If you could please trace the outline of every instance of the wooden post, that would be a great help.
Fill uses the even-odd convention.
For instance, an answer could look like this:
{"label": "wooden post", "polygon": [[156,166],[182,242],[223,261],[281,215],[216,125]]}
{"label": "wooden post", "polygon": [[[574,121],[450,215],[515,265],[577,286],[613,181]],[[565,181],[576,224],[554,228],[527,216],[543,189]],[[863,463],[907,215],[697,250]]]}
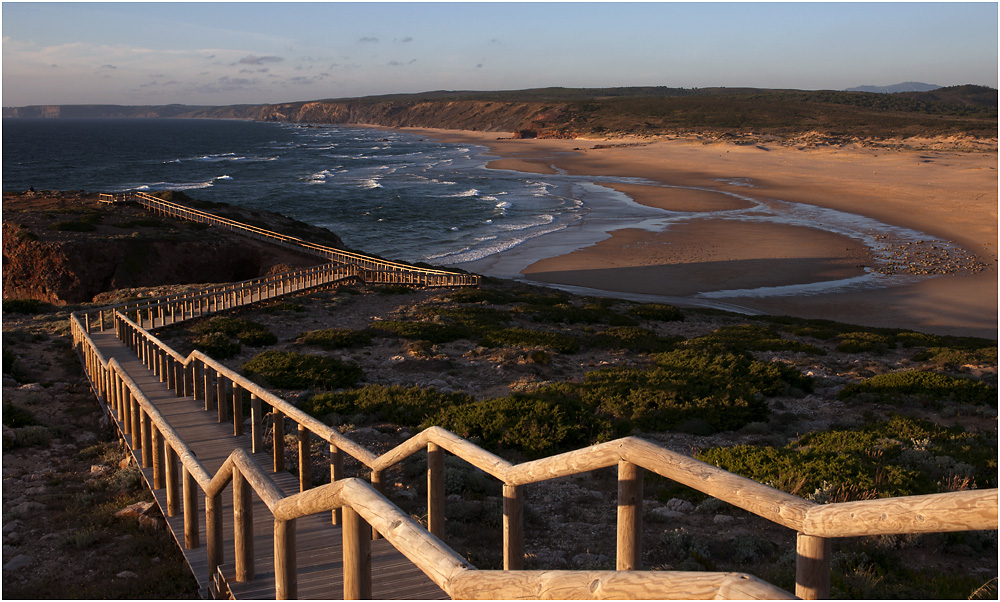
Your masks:
{"label": "wooden post", "polygon": [[244,582],[252,580],[255,574],[254,557],[254,535],[253,520],[252,493],[249,482],[244,478],[240,470],[234,467],[232,486],[233,493],[234,523],[235,575],[237,581]]}
{"label": "wooden post", "polygon": [[343,596],[345,600],[356,599],[371,599],[372,595],[371,580],[371,543],[369,535],[372,531],[367,524],[354,509],[348,506],[343,506],[343,513],[344,523],[342,532],[343,542],[343,575],[344,589]]}
{"label": "wooden post", "polygon": [[142,451],[142,468],[148,468],[152,466],[153,443],[152,440],[152,425],[148,413],[142,411],[141,429]]}
{"label": "wooden post", "polygon": [[[330,470],[331,484],[343,478],[343,454],[339,448],[334,444],[330,444],[330,453],[331,457],[330,466]],[[342,524],[342,513],[340,508],[333,508],[331,520],[333,525],[338,525]]]}
{"label": "wooden post", "polygon": [[243,424],[244,420],[243,413],[243,390],[234,380],[231,384],[232,391],[233,415],[234,436],[241,436],[243,433]]}
{"label": "wooden post", "polygon": [[177,514],[180,503],[180,492],[177,457],[175,450],[167,442],[165,452],[165,471],[167,506],[167,516],[173,517]]}
{"label": "wooden post", "polygon": [[274,519],[274,559],[275,581],[275,598],[281,600],[297,598],[297,581],[296,538],[295,520],[285,521]]}
{"label": "wooden post", "polygon": [[157,427],[153,425],[152,430],[152,459],[154,479],[154,489],[160,489],[164,487],[164,460],[163,455],[164,444],[162,436]]}
{"label": "wooden post", "polygon": [[[132,422],[131,431],[131,443],[133,450],[142,450],[141,423],[141,412],[138,398],[130,396],[131,400],[131,418]],[[145,466],[145,454],[142,452],[143,460],[143,466]]]}
{"label": "wooden post", "polygon": [[643,470],[640,466],[624,461],[620,461],[618,467],[618,504],[617,527],[617,555],[616,570],[639,570],[641,566],[642,506],[643,488]]}
{"label": "wooden post", "polygon": [[264,451],[263,442],[263,423],[262,404],[260,399],[255,395],[251,394],[251,429],[252,453],[260,453]]}
{"label": "wooden post", "polygon": [[504,570],[522,570],[524,559],[524,534],[523,511],[523,487],[505,484],[503,486],[503,542]]}
{"label": "wooden post", "polygon": [[217,391],[216,398],[217,402],[218,420],[219,424],[225,422],[228,418],[227,405],[225,401],[227,398],[227,379],[222,373],[216,372],[216,381]]}
{"label": "wooden post", "polygon": [[[122,409],[122,434],[131,436],[132,432],[132,398],[131,389],[126,386],[123,380]],[[130,440],[133,447],[134,447],[134,436]]]}
{"label": "wooden post", "polygon": [[805,535],[798,532],[797,541],[796,585],[795,595],[802,599],[811,600],[828,599],[830,595],[830,576],[832,553],[832,539]]}
{"label": "wooden post", "polygon": [[194,477],[186,467],[183,467],[184,530],[185,549],[195,549],[199,547],[199,529],[197,520],[198,492],[198,486]]}
{"label": "wooden post", "polygon": [[191,368],[192,372],[192,395],[195,401],[203,397],[204,386],[202,380],[202,365],[200,361],[196,360],[192,360]]}
{"label": "wooden post", "polygon": [[203,364],[203,378],[205,397],[205,410],[210,411],[213,407],[215,386],[213,376],[213,370],[207,365]]}
{"label": "wooden post", "polygon": [[[385,494],[385,486],[382,477],[382,472],[373,470],[371,474],[371,485],[380,493]],[[381,534],[372,526],[371,535],[371,540],[377,540],[382,538]]]}
{"label": "wooden post", "polygon": [[273,469],[275,473],[285,470],[284,453],[284,416],[280,410],[273,408],[272,415],[273,428],[272,429]]}
{"label": "wooden post", "polygon": [[215,576],[219,566],[224,562],[223,537],[223,524],[221,492],[215,495],[205,497],[206,516],[207,559],[210,578]]}
{"label": "wooden post", "polygon": [[311,450],[310,435],[308,430],[302,424],[297,425],[298,443],[298,465],[300,492],[310,489],[312,484],[311,467]]}
{"label": "wooden post", "polygon": [[445,507],[445,490],[444,486],[445,480],[444,451],[435,443],[429,442],[427,446],[428,461],[427,480],[428,531],[439,538],[443,538],[445,533],[444,523]]}

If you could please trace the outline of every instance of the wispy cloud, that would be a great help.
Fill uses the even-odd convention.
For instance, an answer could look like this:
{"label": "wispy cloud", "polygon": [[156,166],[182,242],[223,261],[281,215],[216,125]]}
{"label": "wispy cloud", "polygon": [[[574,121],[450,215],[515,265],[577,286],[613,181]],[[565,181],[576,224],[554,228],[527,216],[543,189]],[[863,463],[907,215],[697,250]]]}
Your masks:
{"label": "wispy cloud", "polygon": [[282,57],[274,56],[263,56],[249,55],[242,58],[235,64],[248,65],[263,65],[269,63],[278,63],[286,60]]}
{"label": "wispy cloud", "polygon": [[409,43],[414,41],[414,38],[410,37],[411,36],[406,36],[406,37],[399,39],[394,39],[395,42],[400,43]]}
{"label": "wispy cloud", "polygon": [[359,38],[358,42],[361,43],[378,43],[379,39],[375,37],[361,37],[363,38]]}

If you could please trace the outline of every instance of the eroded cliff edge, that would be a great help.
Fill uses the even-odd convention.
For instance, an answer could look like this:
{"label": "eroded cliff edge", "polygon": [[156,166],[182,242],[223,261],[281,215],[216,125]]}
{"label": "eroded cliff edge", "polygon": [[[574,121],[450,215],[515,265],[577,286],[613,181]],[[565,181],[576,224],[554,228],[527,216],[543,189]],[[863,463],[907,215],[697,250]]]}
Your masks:
{"label": "eroded cliff edge", "polygon": [[[5,299],[26,298],[57,304],[90,302],[101,293],[113,290],[172,284],[189,284],[239,281],[321,263],[321,259],[278,247],[196,223],[157,218],[138,207],[100,205],[96,194],[45,191],[33,193],[5,193],[3,199],[3,295]],[[213,207],[213,212],[337,247],[343,246],[339,236],[268,212],[253,212],[219,203]]]}

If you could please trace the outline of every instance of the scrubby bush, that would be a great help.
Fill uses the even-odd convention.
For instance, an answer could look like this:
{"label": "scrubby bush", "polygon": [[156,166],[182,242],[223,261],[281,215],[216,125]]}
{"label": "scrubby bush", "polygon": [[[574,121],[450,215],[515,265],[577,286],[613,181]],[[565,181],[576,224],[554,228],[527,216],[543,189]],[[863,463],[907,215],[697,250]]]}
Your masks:
{"label": "scrubby bush", "polygon": [[934,493],[951,489],[957,476],[968,480],[970,486],[984,488],[995,487],[997,463],[996,442],[979,434],[967,433],[962,428],[944,429],[925,421],[896,417],[888,421],[875,423],[859,429],[813,432],[783,447],[744,445],[704,450],[698,455],[699,459],[735,473],[820,502]]}
{"label": "scrubby bush", "polygon": [[242,366],[243,372],[248,375],[260,375],[272,386],[280,388],[299,389],[313,387],[330,389],[353,386],[363,375],[361,368],[354,364],[343,362],[335,358],[291,352],[267,351],[259,354]]}
{"label": "scrubby bush", "polygon": [[367,331],[363,331],[347,329],[324,329],[304,333],[298,338],[298,342],[309,345],[314,345],[322,347],[326,349],[339,349],[366,345],[371,342],[371,333]]}
{"label": "scrubby bush", "polygon": [[682,337],[661,337],[651,330],[635,327],[613,327],[601,332],[590,336],[585,342],[588,347],[599,349],[622,349],[638,353],[658,353],[673,349],[675,345],[683,339]]}
{"label": "scrubby bush", "polygon": [[488,400],[445,408],[428,421],[425,426],[436,424],[466,438],[478,438],[488,447],[517,449],[531,457],[540,457],[563,448],[580,446],[591,442],[596,431],[602,430],[592,414],[583,405],[568,398],[556,400],[547,398],[544,394],[533,393]]}
{"label": "scrubby bush", "polygon": [[550,323],[595,324],[601,323],[616,326],[635,326],[636,320],[596,303],[589,304],[582,307],[576,307],[569,302],[554,304],[534,304],[521,307],[518,310],[529,315],[536,321]]}
{"label": "scrubby bush", "polygon": [[2,309],[4,313],[37,314],[49,307],[47,304],[35,299],[5,299],[2,303]]}
{"label": "scrubby bush", "polygon": [[825,355],[824,351],[812,345],[782,338],[774,329],[754,324],[740,324],[742,325],[725,326],[717,329],[710,334],[687,341],[685,347],[728,353],[740,353],[752,351],[799,351],[817,355]]}
{"label": "scrubby bush", "polygon": [[997,388],[969,378],[955,377],[928,371],[906,371],[878,375],[862,382],[846,385],[839,395],[841,400],[861,399],[893,404],[899,404],[909,400],[915,400],[934,407],[941,407],[945,401],[954,403],[997,406]]}
{"label": "scrubby bush", "polygon": [[628,313],[634,317],[648,320],[667,321],[684,321],[684,316],[681,310],[673,306],[664,304],[651,303],[633,306],[628,309]]}
{"label": "scrubby bush", "polygon": [[424,340],[429,341],[433,344],[439,344],[473,337],[474,333],[468,328],[461,325],[443,324],[431,322],[414,322],[385,320],[373,323],[371,329],[377,333],[389,334],[412,340]]}
{"label": "scrubby bush", "polygon": [[239,354],[241,350],[240,344],[232,342],[229,336],[221,332],[211,332],[194,338],[193,343],[194,347],[213,358],[218,359],[225,359],[233,357]]}
{"label": "scrubby bush", "polygon": [[471,403],[473,399],[470,395],[463,393],[444,393],[431,389],[423,389],[419,387],[386,386],[372,384],[355,390],[331,393],[323,393],[313,396],[302,404],[302,409],[312,415],[319,418],[334,414],[342,416],[367,415],[373,418],[407,426],[419,426],[431,416],[445,408]]}
{"label": "scrubby bush", "polygon": [[481,344],[487,347],[511,346],[518,347],[546,347],[562,353],[569,354],[576,353],[580,348],[580,341],[578,337],[563,333],[534,330],[523,328],[515,327],[491,331],[479,337]]}
{"label": "scrubby bush", "polygon": [[[203,334],[202,339],[214,335],[222,335],[226,337],[227,341],[234,338],[238,339],[240,344],[252,347],[261,347],[275,344],[278,339],[267,327],[261,324],[247,319],[222,316],[216,316],[194,326],[193,330]],[[235,352],[225,357],[231,357],[240,351],[237,344]],[[212,336],[211,341],[221,341],[220,337]],[[198,339],[194,342],[198,347]],[[225,347],[220,342],[219,347]]]}
{"label": "scrubby bush", "polygon": [[895,339],[887,335],[871,332],[858,331],[841,334],[836,338],[840,341],[836,349],[840,352],[847,353],[859,353],[863,352],[882,353],[891,347],[895,347]]}
{"label": "scrubby bush", "polygon": [[517,296],[511,293],[505,291],[493,290],[489,290],[481,288],[468,288],[459,290],[452,292],[449,296],[449,300],[456,303],[485,303],[491,305],[502,305],[511,303],[517,300]]}

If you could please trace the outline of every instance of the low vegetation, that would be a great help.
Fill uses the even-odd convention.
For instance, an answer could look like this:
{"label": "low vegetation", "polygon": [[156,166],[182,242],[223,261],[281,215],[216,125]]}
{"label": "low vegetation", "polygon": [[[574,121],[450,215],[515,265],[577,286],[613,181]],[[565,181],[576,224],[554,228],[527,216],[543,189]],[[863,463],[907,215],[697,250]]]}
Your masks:
{"label": "low vegetation", "polygon": [[279,388],[292,389],[318,388],[323,389],[331,389],[352,386],[362,377],[362,370],[356,365],[328,357],[290,352],[264,351],[242,365],[242,371],[249,376],[258,376],[264,379],[268,385]]}

